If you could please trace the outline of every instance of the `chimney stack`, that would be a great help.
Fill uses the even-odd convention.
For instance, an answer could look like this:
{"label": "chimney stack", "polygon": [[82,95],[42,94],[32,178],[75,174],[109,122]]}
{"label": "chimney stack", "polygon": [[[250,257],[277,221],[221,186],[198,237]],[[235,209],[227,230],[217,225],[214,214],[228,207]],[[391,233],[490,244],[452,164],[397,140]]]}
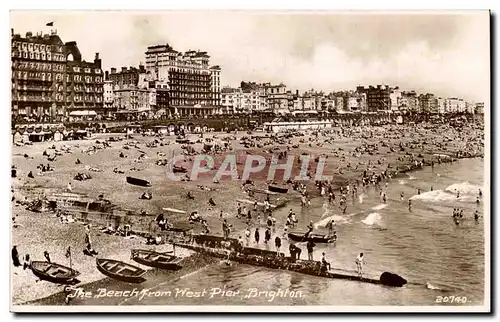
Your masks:
{"label": "chimney stack", "polygon": [[95,53],[95,55],[94,64],[98,66],[98,68],[101,68],[101,59],[99,57],[99,53]]}
{"label": "chimney stack", "polygon": [[116,72],[116,68],[112,67],[114,68],[111,68],[111,74],[115,74]]}
{"label": "chimney stack", "polygon": [[122,70],[120,71],[125,72],[127,71],[127,67],[122,67]]}

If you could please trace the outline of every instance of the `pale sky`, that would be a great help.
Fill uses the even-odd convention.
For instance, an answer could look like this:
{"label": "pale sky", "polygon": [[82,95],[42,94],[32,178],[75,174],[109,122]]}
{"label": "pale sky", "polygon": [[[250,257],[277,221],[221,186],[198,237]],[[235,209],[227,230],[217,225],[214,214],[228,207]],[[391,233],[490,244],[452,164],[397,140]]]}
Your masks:
{"label": "pale sky", "polygon": [[221,85],[239,86],[240,81],[283,82],[291,89],[307,90],[312,88],[325,91],[353,89],[358,85],[382,84],[397,85],[406,90],[412,89],[422,93],[430,92],[443,97],[462,97],[467,100],[489,102],[490,84],[490,54],[489,11],[441,12],[407,12],[376,14],[345,12],[307,12],[285,13],[229,11],[154,12],[66,11],[45,12],[41,11],[20,12],[12,11],[11,26],[18,33],[48,31],[47,22],[53,21],[59,35],[64,42],[76,41],[85,60],[92,61],[96,52],[100,53],[105,71],[112,67],[135,66],[144,63],[147,46],[168,43],[178,51],[193,49],[208,51],[212,65],[222,66]]}

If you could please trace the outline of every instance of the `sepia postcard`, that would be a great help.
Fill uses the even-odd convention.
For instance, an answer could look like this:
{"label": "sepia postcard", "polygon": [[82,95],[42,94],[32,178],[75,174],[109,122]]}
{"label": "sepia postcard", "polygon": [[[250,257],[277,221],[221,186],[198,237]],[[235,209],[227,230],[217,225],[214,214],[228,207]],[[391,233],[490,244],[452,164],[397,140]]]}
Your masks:
{"label": "sepia postcard", "polygon": [[10,11],[11,77],[11,211],[10,298],[13,312],[490,312],[490,11]]}

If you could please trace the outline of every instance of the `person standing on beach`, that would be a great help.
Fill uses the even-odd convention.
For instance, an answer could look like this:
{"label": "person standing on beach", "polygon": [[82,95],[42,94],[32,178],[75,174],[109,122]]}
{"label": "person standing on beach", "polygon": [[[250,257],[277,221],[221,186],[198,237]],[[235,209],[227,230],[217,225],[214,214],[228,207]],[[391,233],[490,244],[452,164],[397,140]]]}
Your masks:
{"label": "person standing on beach", "polygon": [[358,272],[359,277],[362,277],[362,273],[364,262],[364,254],[362,253],[360,253],[357,257],[355,261],[357,269],[357,274]]}
{"label": "person standing on beach", "polygon": [[315,243],[311,240],[309,240],[306,247],[308,252],[308,260],[313,261],[313,252],[315,245]]}
{"label": "person standing on beach", "polygon": [[278,256],[280,250],[281,244],[281,238],[278,236],[276,236],[275,241],[276,251]]}
{"label": "person standing on beach", "polygon": [[329,233],[329,234],[331,237],[334,233],[335,222],[332,218],[332,220],[328,222],[327,226]]}
{"label": "person standing on beach", "polygon": [[21,264],[19,260],[19,254],[17,250],[17,246],[15,244],[12,249],[12,259],[14,267],[18,267],[22,265]]}
{"label": "person standing on beach", "polygon": [[67,186],[67,190],[68,192],[72,192],[72,186],[70,181]]}
{"label": "person standing on beach", "polygon": [[259,227],[256,227],[254,236],[255,240],[255,241],[258,245],[260,238]]}
{"label": "person standing on beach", "polygon": [[271,233],[270,228],[267,228],[265,232],[265,238],[264,242],[267,244],[270,241],[271,237]]}
{"label": "person standing on beach", "polygon": [[411,213],[411,211],[412,203],[410,198],[409,200],[408,198],[408,208]]}

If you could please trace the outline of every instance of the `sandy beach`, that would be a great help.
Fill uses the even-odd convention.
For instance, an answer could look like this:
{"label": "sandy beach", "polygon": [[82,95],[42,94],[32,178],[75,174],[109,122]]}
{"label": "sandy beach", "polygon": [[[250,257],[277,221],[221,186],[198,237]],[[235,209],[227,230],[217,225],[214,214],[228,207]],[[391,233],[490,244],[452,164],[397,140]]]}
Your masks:
{"label": "sandy beach", "polygon": [[[64,223],[52,212],[34,213],[16,202],[27,197],[29,201],[44,195],[64,192],[71,181],[72,191],[96,199],[101,194],[114,205],[131,212],[130,221],[133,231],[147,231],[149,222],[166,207],[184,210],[188,214],[168,214],[167,218],[175,226],[191,226],[195,234],[202,231],[200,223],[189,224],[187,216],[195,210],[207,221],[212,234],[221,235],[220,212],[233,226],[232,237],[237,238],[246,227],[246,223],[236,217],[237,199],[265,200],[263,194],[250,197],[242,188],[242,182],[225,179],[217,184],[212,181],[214,170],[194,181],[173,181],[167,178],[165,166],[157,165],[157,161],[181,154],[183,145],[175,142],[175,137],[155,137],[136,134],[129,138],[122,134],[98,134],[87,140],[37,143],[30,145],[13,147],[12,163],[17,169],[17,178],[12,179],[14,226],[12,230],[12,245],[17,245],[21,260],[28,253],[32,260],[44,260],[43,252],[48,251],[53,262],[69,266],[69,259],[64,256],[69,245],[72,250],[72,267],[81,272],[81,285],[105,278],[95,267],[95,258],[83,255],[85,230],[81,222]],[[239,155],[254,154],[270,155],[282,151],[295,156],[305,153],[314,157],[327,156],[324,174],[333,176],[332,185],[337,188],[361,179],[363,172],[379,174],[386,172],[388,176],[385,180],[391,180],[409,171],[438,162],[449,162],[453,159],[484,156],[483,127],[473,123],[464,125],[460,131],[446,125],[409,125],[374,127],[335,128],[323,133],[305,132],[303,136],[292,136],[273,141],[269,138],[251,139],[264,146],[245,148],[240,139],[244,137],[259,136],[264,137],[266,133],[205,134],[203,140],[215,136],[217,141],[228,136],[232,150],[214,156],[217,166],[226,154],[235,153]],[[91,233],[94,247],[99,253],[99,257],[117,259],[130,263],[130,248],[150,248],[142,237],[125,238],[101,233],[99,229],[107,224],[105,219],[92,222]],[[29,270],[11,266],[13,304],[19,304],[46,297],[62,290],[61,286],[38,280]],[[272,203],[284,203],[301,197],[289,186],[290,193],[273,197]],[[152,186],[147,188],[126,184],[126,175],[151,181]],[[264,175],[252,177],[256,189],[268,189]],[[320,196],[313,179],[306,184],[311,197]],[[91,174],[91,180],[78,181],[73,179],[78,172]],[[40,173],[37,165],[50,163],[54,171]],[[139,198],[144,191],[152,192],[152,200],[144,200]],[[169,243],[153,247],[160,251],[172,250]],[[54,161],[48,162],[45,151],[52,155],[58,150],[59,154]],[[179,248],[177,256],[188,257],[193,253]],[[109,143],[109,147],[96,149],[89,153],[89,147],[103,147],[96,141]],[[199,154],[203,146],[201,142],[190,145]],[[187,137],[192,141],[202,140],[199,135],[191,134]],[[106,141],[110,136],[125,138],[117,142]],[[185,198],[189,190],[196,199]],[[192,160],[181,164],[190,169]],[[280,229],[285,218],[277,218]],[[217,206],[210,206],[208,201],[211,197]],[[308,222],[301,222],[298,226],[303,229]],[[146,146],[157,140],[155,148]],[[35,178],[26,177],[31,170]],[[253,226],[262,224],[263,218],[260,223],[253,220]],[[115,168],[125,172],[116,174]],[[78,158],[82,164],[74,164]],[[241,176],[242,166],[237,170]],[[200,189],[200,185],[211,190]],[[148,215],[140,215],[144,210]]]}

